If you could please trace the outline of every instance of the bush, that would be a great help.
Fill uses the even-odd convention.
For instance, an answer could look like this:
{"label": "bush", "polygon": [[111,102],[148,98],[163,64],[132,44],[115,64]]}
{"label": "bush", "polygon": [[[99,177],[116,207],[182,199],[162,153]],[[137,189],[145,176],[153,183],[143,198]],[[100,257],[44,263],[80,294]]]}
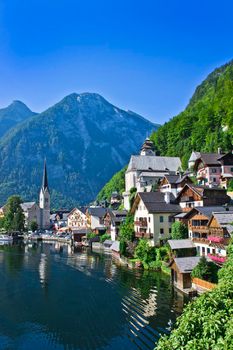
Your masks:
{"label": "bush", "polygon": [[89,239],[89,240],[96,237],[97,235],[94,233],[91,232],[87,233],[86,237],[87,235],[87,239]]}
{"label": "bush", "polygon": [[177,221],[172,224],[172,231],[171,235],[172,239],[183,239],[188,238],[188,229],[186,225],[181,222]]}
{"label": "bush", "polygon": [[208,262],[204,256],[202,256],[197,266],[193,269],[192,274],[193,279],[194,277],[202,279],[213,283],[217,283],[218,279],[218,273],[219,267],[218,269],[217,265],[212,262]]}
{"label": "bush", "polygon": [[102,234],[104,235],[100,236],[100,242],[102,243],[106,240],[112,239],[110,238],[112,237],[108,234]]}

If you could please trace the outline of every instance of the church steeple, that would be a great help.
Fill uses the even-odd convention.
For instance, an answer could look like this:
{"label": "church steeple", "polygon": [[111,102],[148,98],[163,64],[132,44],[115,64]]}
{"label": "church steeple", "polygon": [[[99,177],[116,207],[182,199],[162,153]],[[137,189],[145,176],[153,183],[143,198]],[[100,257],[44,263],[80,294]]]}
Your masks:
{"label": "church steeple", "polygon": [[42,229],[46,229],[50,227],[50,196],[48,184],[48,178],[47,171],[46,160],[45,159],[44,164],[43,177],[42,184],[40,192],[39,201],[40,213],[40,222],[41,222],[40,226]]}
{"label": "church steeple", "polygon": [[42,189],[44,192],[47,188],[47,191],[49,191],[48,182],[47,169],[46,162],[46,158],[44,161],[44,167],[43,176],[42,185]]}

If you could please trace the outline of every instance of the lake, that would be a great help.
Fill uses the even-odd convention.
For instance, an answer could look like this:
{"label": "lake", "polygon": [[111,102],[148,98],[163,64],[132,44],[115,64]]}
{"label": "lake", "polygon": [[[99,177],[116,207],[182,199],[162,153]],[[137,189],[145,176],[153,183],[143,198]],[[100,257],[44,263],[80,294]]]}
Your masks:
{"label": "lake", "polygon": [[183,295],[173,290],[170,284],[170,277],[162,273],[138,270],[134,271],[117,265],[110,254],[95,253],[88,250],[82,250],[73,252],[69,246],[60,244],[36,243],[32,244],[22,244],[0,247],[0,349],[9,350],[15,349],[20,350],[86,350],[90,349],[115,350],[153,349],[160,333],[168,333],[176,318],[182,311],[185,300]]}

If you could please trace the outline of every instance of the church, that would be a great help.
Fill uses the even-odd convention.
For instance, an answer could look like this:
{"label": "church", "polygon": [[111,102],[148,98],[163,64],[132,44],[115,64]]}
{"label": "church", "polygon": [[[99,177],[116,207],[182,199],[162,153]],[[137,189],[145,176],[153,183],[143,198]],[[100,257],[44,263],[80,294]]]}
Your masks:
{"label": "church", "polygon": [[25,223],[26,227],[30,228],[30,224],[33,222],[37,223],[39,229],[48,229],[51,227],[50,218],[50,193],[48,183],[48,179],[46,161],[44,163],[43,178],[39,196],[39,205],[35,202],[25,202],[21,204],[25,217]]}

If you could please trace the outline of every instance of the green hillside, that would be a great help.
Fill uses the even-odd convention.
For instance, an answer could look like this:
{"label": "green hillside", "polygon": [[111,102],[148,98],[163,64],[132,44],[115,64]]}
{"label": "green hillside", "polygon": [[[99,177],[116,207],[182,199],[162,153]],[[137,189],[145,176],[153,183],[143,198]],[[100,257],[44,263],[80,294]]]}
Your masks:
{"label": "green hillside", "polygon": [[125,187],[125,172],[127,168],[128,167],[125,167],[122,169],[113,176],[105,185],[101,190],[98,195],[97,198],[97,200],[101,201],[102,200],[110,200],[111,196],[111,194],[115,191],[116,191],[121,194],[124,191]]}
{"label": "green hillside", "polygon": [[197,88],[186,109],[159,128],[157,132],[153,133],[152,138],[160,155],[178,156],[182,156],[183,165],[187,165],[187,161],[192,150],[207,152],[216,151],[219,146],[226,151],[231,149],[233,138],[233,61],[232,61],[213,71]]}

